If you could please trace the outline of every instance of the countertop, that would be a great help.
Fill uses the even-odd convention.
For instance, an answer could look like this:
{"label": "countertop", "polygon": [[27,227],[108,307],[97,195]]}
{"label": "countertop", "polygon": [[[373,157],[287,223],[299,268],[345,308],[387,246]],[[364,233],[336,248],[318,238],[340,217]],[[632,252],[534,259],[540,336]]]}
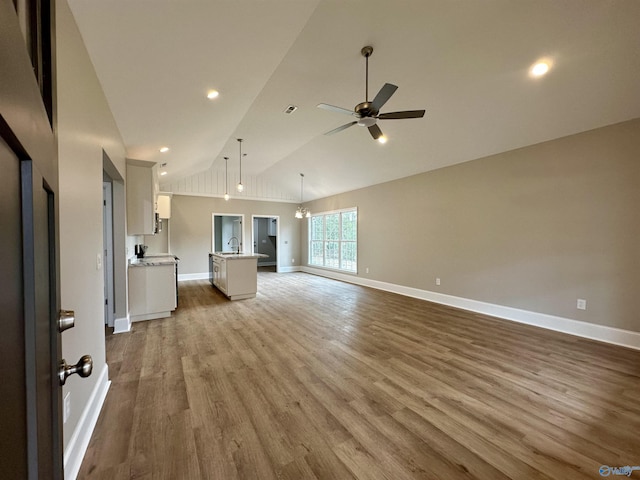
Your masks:
{"label": "countertop", "polygon": [[130,259],[129,264],[130,267],[142,267],[151,266],[170,265],[174,265],[179,263],[179,259],[173,255],[169,254],[149,254],[142,258],[134,258]]}
{"label": "countertop", "polygon": [[240,254],[229,252],[209,252],[209,255],[227,259],[230,260],[255,259],[261,258],[265,258],[269,257],[268,255],[256,253],[245,253],[241,252]]}

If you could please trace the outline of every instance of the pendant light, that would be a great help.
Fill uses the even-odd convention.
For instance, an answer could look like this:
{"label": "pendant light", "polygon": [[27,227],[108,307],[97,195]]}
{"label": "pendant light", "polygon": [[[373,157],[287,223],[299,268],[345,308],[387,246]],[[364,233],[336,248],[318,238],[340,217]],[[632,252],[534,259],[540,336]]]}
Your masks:
{"label": "pendant light", "polygon": [[224,201],[228,201],[230,197],[228,193],[228,163],[229,157],[224,157],[225,163],[225,188]]}
{"label": "pendant light", "polygon": [[304,174],[300,172],[301,182],[301,187],[300,204],[297,209],[295,214],[295,218],[301,219],[302,218],[309,218],[311,215],[310,210],[306,208],[302,207],[303,199],[303,186]]}
{"label": "pendant light", "polygon": [[239,192],[243,192],[244,188],[243,184],[242,183],[242,141],[244,141],[240,138],[236,140],[239,142],[239,182],[237,186],[237,191]]}

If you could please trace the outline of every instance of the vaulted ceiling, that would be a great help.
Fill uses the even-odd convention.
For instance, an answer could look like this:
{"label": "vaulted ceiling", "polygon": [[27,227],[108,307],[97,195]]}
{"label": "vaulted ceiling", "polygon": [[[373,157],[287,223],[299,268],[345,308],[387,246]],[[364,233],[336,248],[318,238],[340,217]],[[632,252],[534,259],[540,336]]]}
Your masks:
{"label": "vaulted ceiling", "polygon": [[[636,0],[438,0],[68,0],[131,158],[167,163],[166,183],[204,171],[224,171],[224,156],[230,157],[229,170],[238,170],[238,138],[243,138],[243,171],[296,199],[300,191],[300,172],[305,172],[305,199],[313,199],[419,173],[611,124],[640,116],[640,2]],[[369,98],[388,82],[400,87],[381,111],[427,109],[423,119],[378,121],[389,142],[383,145],[373,140],[365,128],[355,126],[329,137],[322,134],[354,119],[315,107],[320,102],[351,109],[365,99],[365,63],[360,51],[366,44],[375,48],[369,62]],[[538,79],[529,75],[530,65],[543,58],[552,65],[548,74]],[[205,97],[210,88],[220,92],[214,101]],[[289,104],[299,108],[289,116],[283,112]],[[165,153],[158,152],[163,145],[171,149]]]}

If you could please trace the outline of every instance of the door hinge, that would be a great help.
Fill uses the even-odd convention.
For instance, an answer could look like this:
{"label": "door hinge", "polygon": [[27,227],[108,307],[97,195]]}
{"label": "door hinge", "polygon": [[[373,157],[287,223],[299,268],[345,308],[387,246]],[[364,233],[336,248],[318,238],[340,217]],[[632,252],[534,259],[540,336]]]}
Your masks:
{"label": "door hinge", "polygon": [[108,299],[105,299],[105,305],[108,305]]}

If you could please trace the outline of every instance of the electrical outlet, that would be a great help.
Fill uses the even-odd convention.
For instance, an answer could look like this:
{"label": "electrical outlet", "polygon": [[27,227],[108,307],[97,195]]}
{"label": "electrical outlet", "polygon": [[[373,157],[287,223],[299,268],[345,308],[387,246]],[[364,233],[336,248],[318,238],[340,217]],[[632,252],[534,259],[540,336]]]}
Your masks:
{"label": "electrical outlet", "polygon": [[366,272],[368,275],[369,271],[369,269],[368,266],[365,270],[365,274]]}
{"label": "electrical outlet", "polygon": [[438,286],[442,285],[441,284],[441,279],[437,277],[435,280],[435,284]]}
{"label": "electrical outlet", "polygon": [[64,396],[63,415],[63,423],[66,423],[70,415],[71,411],[71,403],[70,398],[71,392],[66,392],[68,393]]}
{"label": "electrical outlet", "polygon": [[586,310],[586,300],[584,299],[577,299],[577,309],[584,310]]}
{"label": "electrical outlet", "polygon": [[293,257],[291,263],[294,264],[295,263],[295,259]]}

